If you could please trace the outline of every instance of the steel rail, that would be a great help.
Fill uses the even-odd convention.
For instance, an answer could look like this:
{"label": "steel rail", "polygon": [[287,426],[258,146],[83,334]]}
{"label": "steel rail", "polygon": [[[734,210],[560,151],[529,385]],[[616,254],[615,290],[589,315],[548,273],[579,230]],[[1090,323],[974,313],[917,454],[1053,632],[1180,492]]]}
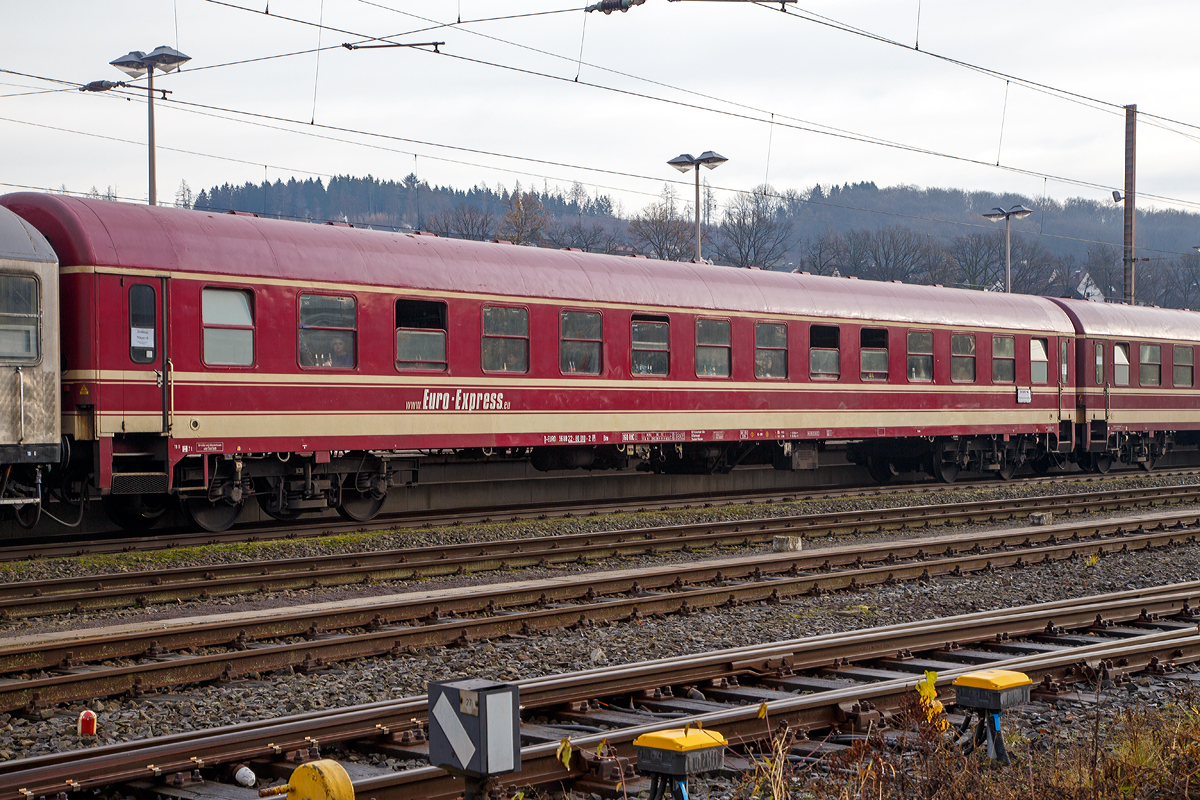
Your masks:
{"label": "steel rail", "polygon": [[1075,514],[1153,506],[1200,502],[1200,485],[1002,500],[722,521],[534,538],[215,565],[0,583],[0,619],[73,613],[252,594],[259,592],[324,588],[389,580],[406,580],[620,557],[753,544],[783,534],[817,537],[867,530],[878,531],[988,521],[1040,512]]}
{"label": "steel rail", "polygon": [[[1115,622],[1139,618],[1145,608],[1192,617],[1185,609],[1198,597],[1198,582],[1162,589],[1120,593],[1002,611],[981,612],[944,619],[661,660],[639,664],[521,681],[522,704],[528,708],[731,675],[773,672],[783,666],[824,665],[840,657],[867,658],[931,648],[952,639],[964,643],[992,639],[1000,625],[1012,636],[1034,634],[1050,625],[1086,626],[1098,613]],[[319,745],[356,740],[397,741],[424,718],[425,697],[412,697],[350,709],[258,722],[140,742],[129,742],[78,752],[56,754],[0,764],[0,800],[23,799],[18,786],[36,795],[53,793],[66,784],[81,790],[236,761],[274,756]],[[1100,640],[1097,644],[1050,655],[1018,658],[1001,665],[1029,671],[1036,680],[1045,671],[1075,667],[1082,661],[1124,658],[1130,671],[1158,659],[1194,660],[1200,657],[1200,636],[1190,623],[1185,630],[1152,633],[1135,640]],[[788,719],[806,726],[833,724],[839,703],[882,702],[910,689],[917,675],[880,683],[855,685],[839,691],[770,702],[767,707],[773,720]],[[359,797],[441,797],[445,777],[441,771],[428,768],[355,783]],[[755,705],[696,717],[736,742],[763,735],[764,727]],[[540,773],[534,768],[554,746],[524,748],[522,781]],[[612,745],[650,729],[680,725],[679,719],[639,728],[605,732]],[[976,666],[940,673],[939,687]],[[601,736],[573,739],[581,749],[599,743]]]}
{"label": "steel rail", "polygon": [[[797,501],[898,493],[923,494],[1014,485],[1013,481],[978,479],[949,485],[929,480],[916,483],[718,492],[652,496],[634,499],[571,503],[525,504],[424,512],[403,512],[382,515],[369,522],[349,522],[333,516],[282,524],[271,522],[252,523],[219,533],[164,529],[143,535],[86,539],[75,536],[58,536],[0,546],[0,562],[40,558],[155,550],[226,543],[252,542],[273,539],[317,538],[332,535],[387,529],[555,517],[573,517],[629,511]],[[1144,473],[1132,469],[1101,475],[1080,472],[1020,478],[1021,484],[1060,483],[1066,481],[1085,484],[1129,477],[1144,477]],[[1194,466],[1153,472],[1156,477],[1194,476],[1199,471]]]}
{"label": "steel rail", "polygon": [[[593,750],[605,742],[623,757],[633,756],[632,741],[642,734],[689,724],[719,731],[732,745],[769,739],[781,722],[806,730],[837,726],[839,708],[868,702],[877,709],[897,710],[902,696],[912,691],[919,676],[912,676],[796,697],[765,702],[765,719],[760,718],[761,706],[753,704],[583,736],[569,740],[573,746],[569,766],[564,766],[557,742],[521,748],[521,771],[517,776],[503,776],[503,783],[520,786],[569,781],[587,775],[587,763],[578,753]],[[1200,635],[1194,630],[1184,633],[1175,631],[1148,635],[1137,641],[1128,640],[1080,648],[1060,654],[1019,657],[996,663],[995,667],[1023,671],[1035,680],[1075,669],[1081,660],[1105,661],[1120,658],[1130,672],[1140,671],[1170,654],[1181,660],[1200,660]],[[462,792],[462,782],[436,767],[426,767],[354,781],[355,796],[380,800],[451,800]],[[974,665],[940,673],[936,682],[943,692],[955,678],[978,669]]]}
{"label": "steel rail", "polygon": [[[781,666],[799,650],[830,644],[846,646],[838,656],[855,647],[865,646],[865,653],[884,653],[886,645],[898,649],[907,645],[919,645],[917,640],[896,638],[913,636],[915,631],[929,636],[934,645],[959,637],[956,641],[969,642],[980,622],[1003,624],[1019,615],[1028,616],[1023,629],[1032,630],[1044,620],[1051,622],[1064,611],[1076,612],[1084,618],[1128,605],[1142,608],[1146,602],[1165,604],[1168,612],[1178,603],[1181,610],[1192,597],[1200,597],[1200,580],[1161,587],[1128,590],[1081,598],[1069,598],[1010,609],[981,611],[934,620],[899,623],[847,632],[832,633],[692,655],[669,657],[618,668],[607,667],[563,675],[553,675],[519,681],[526,700],[535,689],[551,693],[570,691],[573,680],[589,684],[596,679],[612,675],[615,668],[628,676],[632,673],[653,675],[651,685],[671,684],[673,671],[727,665],[727,670],[717,676],[735,674],[734,665],[756,664],[768,670]],[[0,775],[19,769],[45,767],[74,760],[78,754],[67,752],[48,754],[15,761],[0,762]],[[272,719],[241,723],[219,731],[253,732],[286,721],[319,721],[334,712],[320,710],[278,720]],[[400,713],[412,715],[414,698],[405,698],[361,705],[355,709],[389,713],[400,704]],[[106,756],[143,748],[141,741],[127,741],[90,749],[87,753]],[[195,739],[197,732],[161,736],[155,739],[156,746],[187,745]],[[987,639],[994,635],[992,628],[979,629],[978,639]]]}
{"label": "steel rail", "polygon": [[[535,581],[526,585],[485,587],[453,596],[405,597],[317,615],[310,611],[272,616],[258,623],[242,618],[206,624],[180,624],[172,630],[120,631],[113,636],[52,641],[42,637],[17,646],[0,647],[0,672],[55,668],[55,675],[0,683],[0,710],[35,709],[73,700],[151,690],[289,668],[309,671],[331,661],[399,654],[407,650],[608,622],[622,622],[657,614],[683,614],[752,602],[779,602],[802,595],[1057,561],[1098,552],[1116,552],[1171,545],[1200,536],[1200,530],[1170,530],[1050,544],[1032,543],[1028,529],[1008,535],[990,533],[801,553],[791,553],[582,576],[564,581]],[[105,667],[84,667],[84,662],[133,655],[145,657],[139,663]],[[199,655],[170,654],[171,649],[228,645],[239,649]],[[307,637],[275,644],[255,643],[255,638]],[[894,563],[863,567],[863,554]],[[1057,538],[1053,530],[1034,534],[1047,541]],[[926,555],[943,546],[947,555],[933,559]],[[848,568],[829,572],[819,571],[836,562]],[[324,632],[330,628],[349,631],[338,636]]]}

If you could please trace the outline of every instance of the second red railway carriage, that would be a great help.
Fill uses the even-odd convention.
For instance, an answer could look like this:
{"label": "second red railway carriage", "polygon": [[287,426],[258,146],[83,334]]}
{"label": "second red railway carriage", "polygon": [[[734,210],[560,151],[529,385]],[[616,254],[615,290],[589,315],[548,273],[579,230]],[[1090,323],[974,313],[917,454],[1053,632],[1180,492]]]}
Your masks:
{"label": "second red railway carriage", "polygon": [[[1115,458],[1147,464],[1173,444],[1192,443],[1200,422],[1188,353],[1200,336],[1189,312],[1170,312],[1170,329],[1147,335],[1169,312],[952,289],[666,262],[221,214],[22,193],[0,201],[43,234],[58,254],[62,305],[63,431],[74,445],[66,480],[99,488],[112,515],[125,526],[150,525],[173,494],[200,527],[227,528],[250,498],[279,519],[331,506],[352,519],[370,518],[390,492],[416,480],[424,453],[453,451],[460,459],[529,458],[538,469],[626,467],[666,472],[721,472],[749,462],[796,470],[815,466],[816,450],[837,442],[882,481],[897,470],[922,469],[949,481],[963,468],[1011,474],[1025,461],[1040,469],[1075,459],[1102,470]],[[1132,376],[1156,362],[1169,384],[1091,387],[1095,343],[1108,347],[1106,376],[1116,377],[1123,351]]]}

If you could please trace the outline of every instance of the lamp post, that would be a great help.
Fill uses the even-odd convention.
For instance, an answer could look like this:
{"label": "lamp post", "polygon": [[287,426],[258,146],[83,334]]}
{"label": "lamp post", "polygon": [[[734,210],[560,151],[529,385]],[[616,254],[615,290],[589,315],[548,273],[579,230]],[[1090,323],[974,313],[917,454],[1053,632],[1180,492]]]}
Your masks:
{"label": "lamp post", "polygon": [[701,165],[711,170],[729,160],[712,151],[706,151],[694,159],[690,154],[683,154],[666,162],[683,173],[695,169],[695,204],[696,242],[695,261],[702,262],[701,237],[700,184],[700,174],[699,169]]}
{"label": "lamp post", "polygon": [[1006,293],[1011,293],[1011,218],[1022,219],[1032,214],[1032,210],[1020,205],[1016,205],[1006,211],[998,207],[987,213],[981,215],[994,222],[1004,221],[1006,232],[1006,272],[1005,289]]}
{"label": "lamp post", "polygon": [[[149,202],[151,206],[156,205],[156,170],[153,74],[156,68],[161,72],[170,73],[191,58],[175,49],[164,45],[157,48],[148,54],[138,51],[133,51],[109,63],[132,78],[140,78],[143,74],[148,76],[147,94],[148,98]],[[114,87],[106,86],[97,90],[103,90]]]}

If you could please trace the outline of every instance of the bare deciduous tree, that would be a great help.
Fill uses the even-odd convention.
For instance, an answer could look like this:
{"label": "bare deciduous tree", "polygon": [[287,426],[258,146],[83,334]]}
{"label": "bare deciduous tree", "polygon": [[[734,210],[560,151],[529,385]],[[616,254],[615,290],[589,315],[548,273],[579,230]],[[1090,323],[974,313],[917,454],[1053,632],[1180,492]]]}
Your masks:
{"label": "bare deciduous tree", "polygon": [[828,230],[817,238],[800,243],[800,260],[797,268],[801,271],[805,271],[818,275],[832,275],[837,266],[839,251],[843,245],[835,232]]}
{"label": "bare deciduous tree", "polygon": [[180,208],[191,209],[195,200],[195,196],[186,180],[182,180],[180,186],[175,195],[175,205]]}
{"label": "bare deciduous tree", "polygon": [[449,208],[430,214],[426,221],[428,229],[440,235],[481,241],[490,239],[494,236],[495,222],[493,214],[487,210],[481,210],[478,206],[460,202]]}
{"label": "bare deciduous tree", "polygon": [[500,236],[516,244],[536,244],[541,241],[545,229],[549,223],[549,218],[536,194],[531,192],[523,193],[514,191],[510,198],[510,206],[502,221]]}
{"label": "bare deciduous tree", "polygon": [[1123,275],[1121,250],[1115,246],[1104,244],[1093,244],[1088,247],[1086,259],[1083,265],[1090,275],[1094,283],[1108,300],[1121,298],[1123,291]]}
{"label": "bare deciduous tree", "polygon": [[717,257],[735,267],[757,266],[766,269],[777,266],[787,251],[791,228],[780,199],[768,185],[762,185],[752,192],[739,194],[726,206],[718,232],[716,247]]}
{"label": "bare deciduous tree", "polygon": [[694,232],[689,222],[675,213],[673,203],[669,198],[663,201],[650,204],[631,220],[628,227],[630,240],[636,246],[655,258],[678,261],[690,258],[694,251]]}
{"label": "bare deciduous tree", "polygon": [[1013,233],[1012,238],[1011,256],[1012,272],[1012,293],[1057,296],[1071,293],[1075,287],[1071,285],[1075,264],[1073,257],[1052,255],[1034,239]]}
{"label": "bare deciduous tree", "polygon": [[1004,276],[1004,247],[1003,234],[995,232],[985,233],[976,232],[954,238],[948,250],[949,257],[957,271],[957,283],[966,288],[985,290],[1003,288]]}
{"label": "bare deciduous tree", "polygon": [[576,248],[589,252],[611,253],[621,244],[621,239],[609,227],[593,221],[586,223],[578,219],[570,224],[556,223],[549,225],[544,234],[545,241],[553,246],[561,248]]}
{"label": "bare deciduous tree", "polygon": [[930,253],[926,239],[907,227],[891,226],[872,232],[866,239],[867,261],[865,273],[860,273],[861,277],[873,280],[915,282],[921,279],[927,271]]}
{"label": "bare deciduous tree", "polygon": [[1166,266],[1168,277],[1168,305],[1195,311],[1200,304],[1200,255],[1188,254],[1170,262]]}

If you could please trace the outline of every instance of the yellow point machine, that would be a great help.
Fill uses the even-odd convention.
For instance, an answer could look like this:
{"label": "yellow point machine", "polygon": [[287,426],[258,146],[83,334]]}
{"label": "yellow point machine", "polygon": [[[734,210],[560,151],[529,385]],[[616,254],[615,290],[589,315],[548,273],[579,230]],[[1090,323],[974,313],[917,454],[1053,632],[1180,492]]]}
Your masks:
{"label": "yellow point machine", "polygon": [[649,800],[661,800],[670,787],[672,800],[689,800],[688,787],[688,775],[719,770],[723,763],[723,749],[728,743],[720,733],[698,726],[694,728],[668,729],[642,734],[633,742],[637,756],[638,771],[651,774],[651,787]]}
{"label": "yellow point machine", "polygon": [[[1007,765],[1009,761],[1000,726],[1000,716],[1004,709],[1029,703],[1031,681],[1027,675],[1020,672],[997,669],[987,669],[960,676],[953,683],[956,690],[956,707],[966,712],[964,721],[958,732],[962,735],[960,741],[968,753],[986,742],[987,756]],[[980,715],[973,739],[967,732],[974,714]]]}
{"label": "yellow point machine", "polygon": [[355,794],[351,780],[344,768],[335,760],[323,759],[299,765],[292,773],[287,784],[260,790],[258,794],[263,798],[287,794],[287,800],[355,800]]}

